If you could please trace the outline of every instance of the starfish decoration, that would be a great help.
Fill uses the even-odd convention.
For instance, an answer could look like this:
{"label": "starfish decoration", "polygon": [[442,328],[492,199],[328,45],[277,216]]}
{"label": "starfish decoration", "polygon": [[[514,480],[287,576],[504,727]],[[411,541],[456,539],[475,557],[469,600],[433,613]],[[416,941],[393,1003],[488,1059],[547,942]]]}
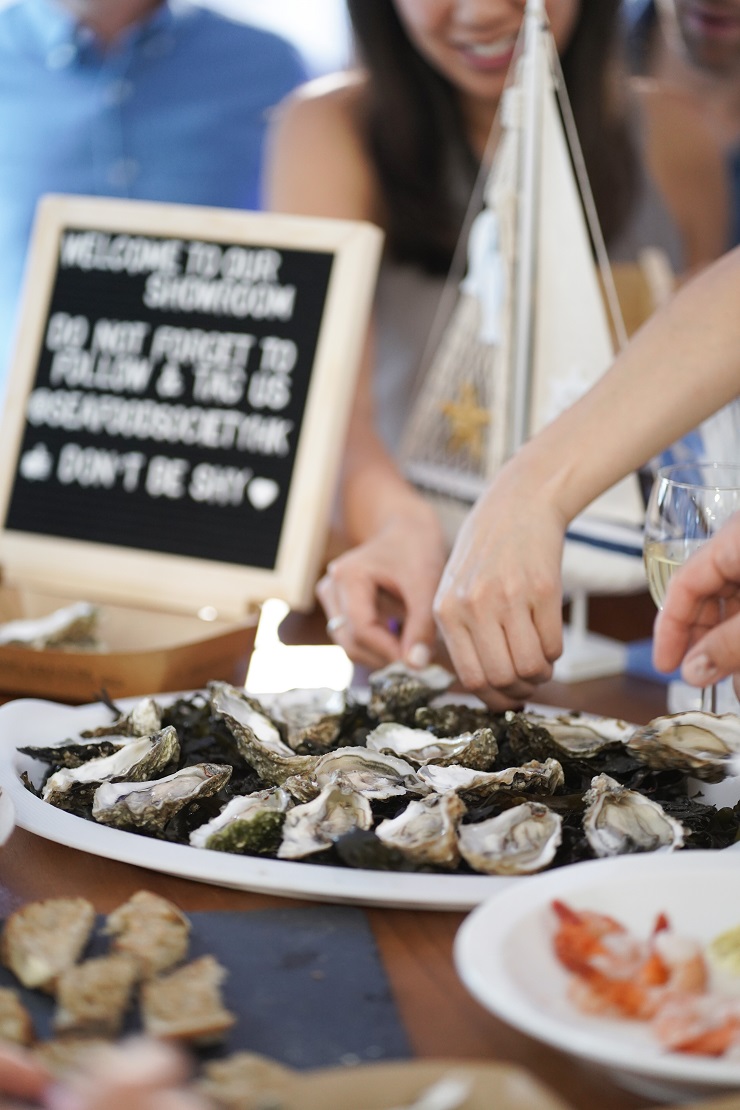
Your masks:
{"label": "starfish decoration", "polygon": [[480,461],[483,451],[483,431],[490,422],[490,413],[480,406],[476,389],[472,383],[464,382],[460,389],[457,401],[447,401],[440,406],[441,411],[448,421],[451,429],[448,444],[450,450],[454,452],[466,449],[475,461]]}

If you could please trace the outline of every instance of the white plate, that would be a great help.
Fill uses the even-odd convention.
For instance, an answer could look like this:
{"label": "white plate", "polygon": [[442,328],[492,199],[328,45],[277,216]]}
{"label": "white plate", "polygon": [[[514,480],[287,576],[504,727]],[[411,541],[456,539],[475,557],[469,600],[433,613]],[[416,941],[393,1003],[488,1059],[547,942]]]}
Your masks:
{"label": "white plate", "polygon": [[[43,765],[15,750],[21,746],[53,743],[82,730],[111,722],[110,711],[100,703],[76,707],[34,699],[18,699],[0,707],[0,786],[15,805],[17,824],[28,831],[79,850],[161,872],[228,887],[276,895],[341,903],[374,904],[404,908],[468,910],[515,880],[495,876],[404,873],[352,869],[237,855],[173,844],[97,824],[57,809],[36,797],[24,787],[19,777],[23,769],[35,774]],[[115,703],[124,710],[140,699],[120,699]]]}
{"label": "white plate", "polygon": [[590,909],[611,915],[643,936],[648,934],[658,913],[666,911],[676,932],[707,942],[726,929],[740,924],[740,861],[734,849],[722,852],[694,851],[672,855],[654,854],[583,862],[536,876],[478,907],[466,920],[456,936],[454,955],[457,969],[468,990],[491,1012],[527,1034],[575,1056],[610,1069],[618,1082],[648,1097],[681,1100],[740,1087],[740,1059],[713,1059],[666,1052],[652,1041],[644,1023],[596,1017],[579,1012],[567,999],[569,975],[552,954],[553,918],[549,906],[555,897],[578,909]]}

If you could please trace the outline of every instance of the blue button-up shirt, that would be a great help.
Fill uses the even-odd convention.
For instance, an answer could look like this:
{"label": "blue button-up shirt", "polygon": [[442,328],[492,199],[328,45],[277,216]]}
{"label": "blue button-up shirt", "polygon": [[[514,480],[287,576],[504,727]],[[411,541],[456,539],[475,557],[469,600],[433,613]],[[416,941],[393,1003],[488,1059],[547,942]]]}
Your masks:
{"label": "blue button-up shirt", "polygon": [[48,192],[122,197],[238,208],[260,207],[259,181],[268,109],[306,78],[306,71],[294,48],[273,33],[244,24],[183,0],[163,4],[151,18],[129,29],[105,51],[92,33],[49,0],[18,0],[0,9],[0,388],[11,345],[19,290],[36,201]]}

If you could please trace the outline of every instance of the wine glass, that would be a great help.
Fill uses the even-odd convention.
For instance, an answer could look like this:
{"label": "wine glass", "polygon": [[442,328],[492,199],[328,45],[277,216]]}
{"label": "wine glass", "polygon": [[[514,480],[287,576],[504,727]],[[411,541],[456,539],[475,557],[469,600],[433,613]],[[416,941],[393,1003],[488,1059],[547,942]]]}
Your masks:
{"label": "wine glass", "polygon": [[[658,470],[651,492],[647,508],[644,537],[644,556],[650,593],[657,607],[661,610],[671,576],[696,550],[722,527],[733,514],[740,510],[740,466],[716,463],[693,462],[669,465]],[[702,710],[716,713],[716,687],[712,685],[704,689],[702,696]]]}

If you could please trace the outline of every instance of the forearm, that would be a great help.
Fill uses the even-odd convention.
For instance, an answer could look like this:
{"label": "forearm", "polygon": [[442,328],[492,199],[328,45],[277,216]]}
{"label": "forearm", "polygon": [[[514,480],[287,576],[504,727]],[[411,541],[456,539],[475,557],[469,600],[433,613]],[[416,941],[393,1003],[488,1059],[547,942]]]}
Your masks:
{"label": "forearm", "polygon": [[740,393],[740,251],[733,252],[678,293],[671,302],[644,326],[597,385],[521,449],[501,475],[515,493],[545,497],[566,524],[602,492]]}

